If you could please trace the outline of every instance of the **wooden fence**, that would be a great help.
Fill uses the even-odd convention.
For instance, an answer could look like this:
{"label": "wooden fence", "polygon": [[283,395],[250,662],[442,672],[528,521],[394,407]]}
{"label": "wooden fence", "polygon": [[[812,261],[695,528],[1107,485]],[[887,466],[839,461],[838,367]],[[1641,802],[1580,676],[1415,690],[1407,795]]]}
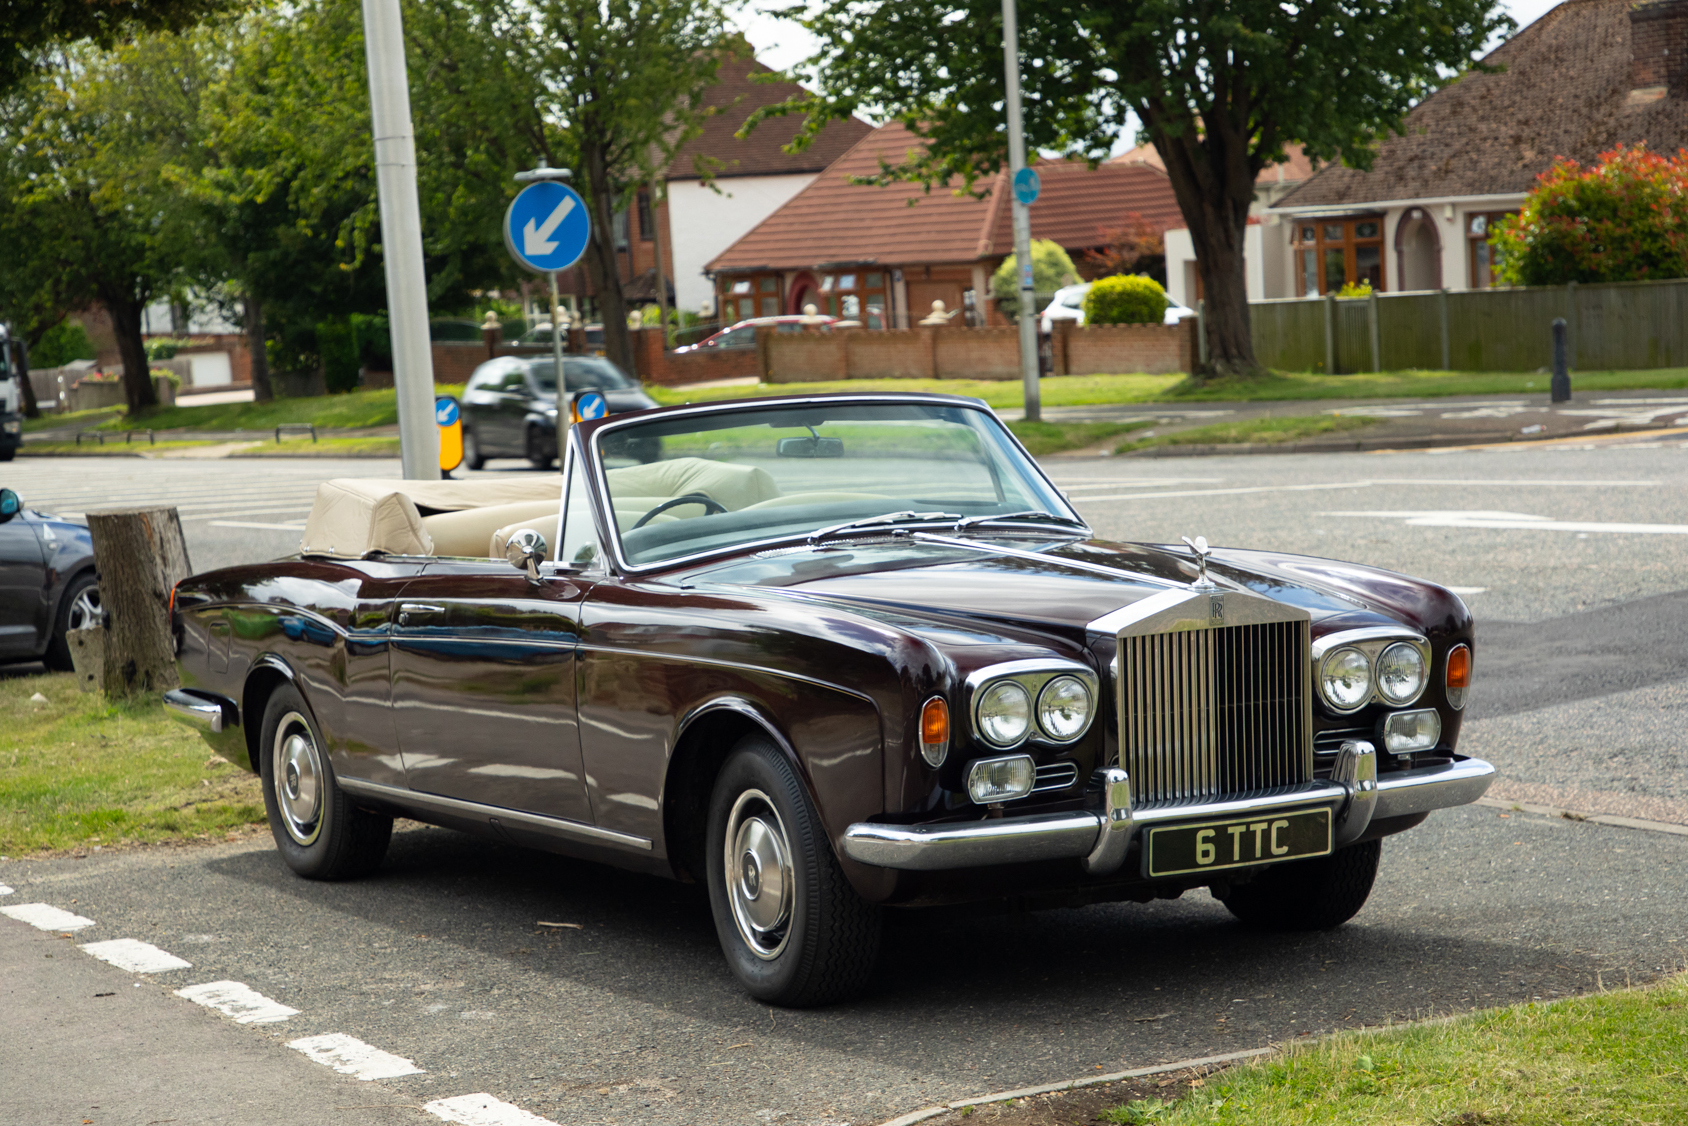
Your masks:
{"label": "wooden fence", "polygon": [[1551,365],[1551,324],[1556,317],[1566,319],[1571,367],[1586,370],[1617,370],[1688,366],[1688,279],[1664,281],[1373,295],[1363,299],[1291,299],[1250,303],[1250,312],[1256,356],[1263,365],[1283,370],[1346,373],[1377,370],[1432,369],[1471,371],[1529,371]]}

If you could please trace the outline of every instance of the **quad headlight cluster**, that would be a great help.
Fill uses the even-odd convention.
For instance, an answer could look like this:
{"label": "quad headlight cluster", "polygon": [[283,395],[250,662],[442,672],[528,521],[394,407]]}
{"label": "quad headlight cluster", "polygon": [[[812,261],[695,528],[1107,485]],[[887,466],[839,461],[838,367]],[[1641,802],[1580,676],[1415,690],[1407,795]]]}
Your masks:
{"label": "quad headlight cluster", "polygon": [[1089,728],[1097,708],[1097,680],[1093,672],[1080,665],[1048,664],[1040,662],[1012,662],[984,669],[968,678],[974,731],[982,742],[996,749],[1011,749],[1030,739],[1065,745],[1079,739]]}
{"label": "quad headlight cluster", "polygon": [[1423,638],[1360,637],[1365,631],[1355,631],[1351,639],[1340,635],[1322,640],[1315,648],[1315,676],[1322,699],[1331,710],[1342,714],[1355,711],[1376,699],[1394,708],[1409,705],[1422,695],[1429,678],[1429,645]]}

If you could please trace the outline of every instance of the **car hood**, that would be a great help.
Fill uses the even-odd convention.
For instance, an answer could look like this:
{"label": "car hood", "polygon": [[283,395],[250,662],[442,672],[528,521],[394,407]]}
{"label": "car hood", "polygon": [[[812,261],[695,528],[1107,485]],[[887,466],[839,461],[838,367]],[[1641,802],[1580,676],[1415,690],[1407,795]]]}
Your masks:
{"label": "car hood", "polygon": [[[1164,590],[1186,588],[1197,576],[1189,551],[1162,545],[980,537],[960,546],[911,538],[904,541],[842,542],[817,549],[805,548],[699,569],[686,582],[758,586],[794,599],[823,601],[871,613],[892,612],[917,634],[923,619],[936,626],[962,623],[1008,633],[1052,633],[1081,644],[1091,620]],[[1457,597],[1437,585],[1372,567],[1293,555],[1232,549],[1214,549],[1208,574],[1222,588],[1247,591],[1308,610],[1315,634],[1374,625],[1405,624],[1432,634],[1469,627],[1469,614]]]}

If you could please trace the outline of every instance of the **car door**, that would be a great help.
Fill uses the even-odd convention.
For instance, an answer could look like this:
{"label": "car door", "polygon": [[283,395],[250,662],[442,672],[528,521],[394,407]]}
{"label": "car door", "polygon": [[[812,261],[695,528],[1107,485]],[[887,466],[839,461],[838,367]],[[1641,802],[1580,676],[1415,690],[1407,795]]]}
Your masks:
{"label": "car door", "polygon": [[40,651],[45,560],[42,545],[33,525],[22,511],[0,523],[0,658],[31,657]]}
{"label": "car door", "polygon": [[499,423],[498,416],[502,401],[500,388],[504,375],[517,361],[509,359],[490,361],[477,368],[466,386],[461,403],[465,425],[473,432],[480,451],[484,455],[498,450],[497,431]]}
{"label": "car door", "polygon": [[581,763],[575,699],[580,600],[590,584],[550,567],[537,583],[505,561],[437,560],[406,588],[398,601],[391,653],[393,715],[409,788],[478,804],[588,823],[592,820]]}

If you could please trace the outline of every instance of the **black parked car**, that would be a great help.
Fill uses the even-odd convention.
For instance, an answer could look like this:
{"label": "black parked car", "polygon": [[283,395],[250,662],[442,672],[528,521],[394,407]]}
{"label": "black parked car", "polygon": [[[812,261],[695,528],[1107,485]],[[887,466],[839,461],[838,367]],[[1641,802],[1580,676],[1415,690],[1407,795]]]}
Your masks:
{"label": "black parked car", "polygon": [[102,614],[90,532],[84,525],[25,509],[14,490],[0,488],[0,661],[42,660],[54,670],[69,670],[72,666],[66,632],[94,625]]}
{"label": "black parked car", "polygon": [[[492,457],[525,457],[538,468],[549,468],[556,460],[558,401],[554,359],[546,357],[501,357],[480,365],[468,381],[462,401],[464,466],[478,470]],[[568,393],[590,390],[602,392],[610,415],[656,407],[657,403],[640,388],[639,383],[603,357],[572,355],[563,358],[565,388]],[[638,457],[638,451],[630,451],[638,460],[647,461],[656,456]]]}

